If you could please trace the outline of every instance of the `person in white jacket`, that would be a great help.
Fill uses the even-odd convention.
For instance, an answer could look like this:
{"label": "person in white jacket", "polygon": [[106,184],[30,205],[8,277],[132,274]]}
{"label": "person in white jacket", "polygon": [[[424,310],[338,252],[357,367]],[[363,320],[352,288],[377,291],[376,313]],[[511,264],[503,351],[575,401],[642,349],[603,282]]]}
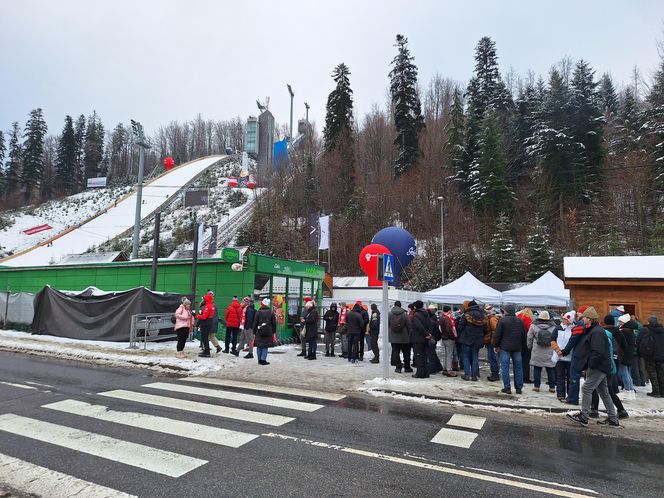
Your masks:
{"label": "person in white jacket", "polygon": [[575,311],[569,311],[562,316],[560,328],[554,332],[551,339],[551,347],[553,350],[553,358],[556,363],[555,369],[556,371],[556,392],[557,398],[561,401],[565,401],[569,386],[570,367],[571,361],[571,355],[564,356],[560,353],[567,345],[570,339],[576,315]]}

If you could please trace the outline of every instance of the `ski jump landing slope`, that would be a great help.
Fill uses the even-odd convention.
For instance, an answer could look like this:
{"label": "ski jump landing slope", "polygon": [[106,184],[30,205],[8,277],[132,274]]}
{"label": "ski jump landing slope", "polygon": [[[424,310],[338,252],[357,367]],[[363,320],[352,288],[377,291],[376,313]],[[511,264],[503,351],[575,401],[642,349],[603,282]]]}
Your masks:
{"label": "ski jump landing slope", "polygon": [[[91,247],[105,242],[132,229],[134,225],[136,205],[136,192],[133,192],[105,209],[89,220],[58,235],[32,248],[0,261],[0,265],[16,267],[55,265],[69,254],[81,254]],[[186,163],[162,175],[143,186],[141,213],[142,220],[149,219],[163,204],[172,201],[171,197],[211,166],[227,156],[220,155],[208,157]]]}

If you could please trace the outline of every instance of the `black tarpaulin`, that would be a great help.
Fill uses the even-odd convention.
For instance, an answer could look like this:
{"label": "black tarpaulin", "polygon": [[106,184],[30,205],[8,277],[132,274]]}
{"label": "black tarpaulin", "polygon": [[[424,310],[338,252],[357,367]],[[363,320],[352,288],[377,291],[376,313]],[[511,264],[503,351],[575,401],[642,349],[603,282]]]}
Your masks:
{"label": "black tarpaulin", "polygon": [[79,293],[65,293],[47,286],[35,296],[34,305],[35,312],[31,330],[37,334],[44,334],[77,339],[129,342],[132,315],[144,313],[174,313],[180,303],[181,294],[156,293],[142,287],[120,292],[113,292],[96,295],[86,291]]}

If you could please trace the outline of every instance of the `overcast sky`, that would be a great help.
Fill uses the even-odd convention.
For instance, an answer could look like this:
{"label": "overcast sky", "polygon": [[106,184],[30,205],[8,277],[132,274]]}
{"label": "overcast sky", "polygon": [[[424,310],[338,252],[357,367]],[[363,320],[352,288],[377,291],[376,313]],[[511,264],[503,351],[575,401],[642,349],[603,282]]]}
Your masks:
{"label": "overcast sky", "polygon": [[6,130],[15,119],[23,126],[31,108],[42,107],[51,133],[60,133],[65,115],[90,114],[95,108],[108,128],[132,118],[142,121],[148,134],[172,120],[188,120],[201,113],[204,118],[225,119],[257,113],[255,99],[270,96],[270,108],[279,123],[288,123],[289,103],[286,82],[291,84],[295,93],[294,120],[304,116],[304,101],[311,105],[310,116],[322,130],[326,99],[334,84],[329,76],[334,66],[343,61],[350,67],[357,117],[361,119],[374,103],[384,105],[387,95],[389,64],[395,53],[394,40],[396,33],[407,35],[423,86],[437,73],[466,83],[472,72],[474,48],[480,37],[487,35],[495,39],[502,73],[512,67],[523,76],[529,70],[545,75],[553,64],[565,56],[587,59],[598,74],[609,71],[618,84],[629,81],[632,68],[638,66],[648,81],[658,63],[657,40],[663,39],[664,0],[543,1],[341,0],[264,1],[176,0],[0,0],[0,129]]}

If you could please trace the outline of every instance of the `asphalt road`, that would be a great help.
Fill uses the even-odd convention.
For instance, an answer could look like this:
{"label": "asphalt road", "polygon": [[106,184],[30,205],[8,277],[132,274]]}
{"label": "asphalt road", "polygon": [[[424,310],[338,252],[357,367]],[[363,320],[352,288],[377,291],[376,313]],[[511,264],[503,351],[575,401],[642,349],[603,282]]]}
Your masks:
{"label": "asphalt road", "polygon": [[[38,482],[19,484],[33,474],[46,476],[44,468],[60,473],[44,482],[67,484],[72,491],[82,482],[107,487],[96,496],[110,496],[112,490],[143,497],[232,496],[236,497],[327,496],[435,497],[448,496],[663,496],[664,449],[660,445],[615,437],[604,430],[549,424],[542,418],[514,421],[499,414],[495,415],[402,401],[377,399],[358,393],[336,401],[249,389],[180,381],[177,376],[157,376],[140,370],[94,367],[84,364],[0,352],[0,496],[3,489],[54,497],[59,493]],[[191,422],[202,441],[134,426],[134,413],[166,418],[150,428],[176,432],[178,421]],[[100,394],[120,390],[167,399],[164,407]],[[230,418],[200,413],[199,407],[208,412],[225,407],[259,412],[257,421],[241,414]],[[479,429],[449,425],[454,415],[475,415],[470,424],[484,422]],[[83,403],[109,408],[85,417],[74,411]],[[223,430],[237,431],[252,439],[234,447],[222,446],[236,436]],[[293,418],[280,425],[267,426],[264,419],[276,415]],[[469,447],[450,446],[455,436],[466,438],[475,437]],[[431,441],[442,429],[463,431],[442,438],[444,445]],[[44,407],[57,402],[72,409],[74,413]],[[90,488],[79,496],[94,496]],[[109,412],[120,419],[108,420]]]}

